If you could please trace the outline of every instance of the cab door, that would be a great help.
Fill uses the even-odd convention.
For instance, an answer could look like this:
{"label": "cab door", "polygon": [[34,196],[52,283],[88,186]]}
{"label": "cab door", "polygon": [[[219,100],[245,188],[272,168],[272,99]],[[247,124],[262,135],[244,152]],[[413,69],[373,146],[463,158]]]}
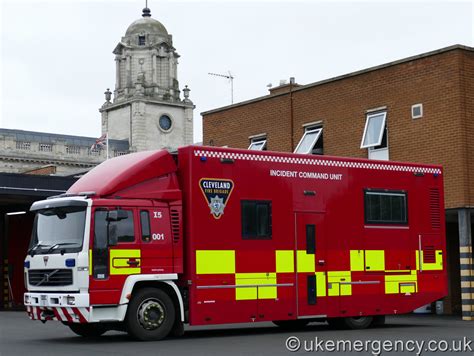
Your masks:
{"label": "cab door", "polygon": [[[94,210],[94,214],[93,223],[91,229],[91,245],[90,288],[90,292],[91,304],[118,304],[124,283],[126,279],[129,275],[141,273],[141,255],[140,242],[138,238],[138,227],[137,223],[136,208],[105,209],[99,208]],[[115,229],[117,240],[113,245],[109,245],[109,233],[111,228]],[[120,212],[120,219],[114,220],[110,220],[110,214],[115,210]]]}
{"label": "cab door", "polygon": [[152,208],[145,208],[139,209],[140,229],[142,273],[146,274],[173,273],[173,238],[171,228],[170,212],[168,207],[154,207]]}
{"label": "cab door", "polygon": [[323,221],[324,214],[320,213],[299,213],[295,213],[296,233],[296,244],[297,248],[296,255],[297,281],[298,317],[305,317],[327,315],[327,287],[326,244]]}

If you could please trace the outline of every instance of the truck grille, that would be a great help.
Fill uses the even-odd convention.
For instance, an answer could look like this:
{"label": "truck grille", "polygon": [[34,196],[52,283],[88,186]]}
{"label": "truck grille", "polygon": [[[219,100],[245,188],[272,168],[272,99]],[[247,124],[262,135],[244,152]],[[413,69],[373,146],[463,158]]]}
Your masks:
{"label": "truck grille", "polygon": [[68,269],[42,269],[40,270],[28,270],[28,276],[29,284],[33,286],[67,286],[73,284],[72,270]]}

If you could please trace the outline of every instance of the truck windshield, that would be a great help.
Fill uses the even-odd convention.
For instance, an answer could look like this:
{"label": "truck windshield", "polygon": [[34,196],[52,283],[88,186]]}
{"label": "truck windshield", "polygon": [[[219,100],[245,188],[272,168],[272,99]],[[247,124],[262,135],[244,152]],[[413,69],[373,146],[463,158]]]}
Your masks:
{"label": "truck windshield", "polygon": [[28,253],[32,255],[37,254],[63,253],[80,251],[82,248],[85,225],[86,211],[86,207],[71,206],[69,207],[57,207],[49,209],[39,210],[35,218],[30,246]]}

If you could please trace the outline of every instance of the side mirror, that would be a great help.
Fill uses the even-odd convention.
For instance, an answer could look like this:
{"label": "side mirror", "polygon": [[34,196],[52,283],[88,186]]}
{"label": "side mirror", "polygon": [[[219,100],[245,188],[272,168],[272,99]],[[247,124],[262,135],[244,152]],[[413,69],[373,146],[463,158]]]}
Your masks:
{"label": "side mirror", "polygon": [[128,218],[128,214],[127,211],[118,209],[117,210],[113,210],[109,211],[107,217],[107,221],[118,221],[123,220]]}
{"label": "side mirror", "polygon": [[115,246],[118,244],[117,225],[112,223],[113,224],[109,223],[108,226],[108,245],[111,246]]}

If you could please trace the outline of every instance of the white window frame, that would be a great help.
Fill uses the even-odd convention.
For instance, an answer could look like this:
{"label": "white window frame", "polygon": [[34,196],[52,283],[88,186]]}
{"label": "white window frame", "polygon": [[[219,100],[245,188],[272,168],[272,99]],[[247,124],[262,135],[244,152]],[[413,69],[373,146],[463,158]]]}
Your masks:
{"label": "white window frame", "polygon": [[252,150],[263,151],[266,146],[267,140],[266,138],[254,138],[256,139],[251,139],[251,142],[248,148],[248,150]]}
{"label": "white window frame", "polygon": [[[311,153],[314,148],[315,145],[319,139],[322,133],[323,129],[324,128],[320,126],[318,127],[306,127],[304,133],[295,149],[293,153],[306,154],[307,154]],[[306,152],[298,152],[298,150],[303,141],[307,134],[316,132],[317,130],[318,132],[315,136],[311,145],[309,147],[311,148]]]}
{"label": "white window frame", "polygon": [[[417,104],[415,104],[411,106],[411,115],[412,119],[416,119],[424,117],[423,116],[423,104],[421,103]],[[419,109],[420,107],[420,114],[418,115],[414,115],[414,109],[418,107]]]}
{"label": "white window frame", "polygon": [[[382,141],[386,126],[386,121],[387,113],[386,111],[384,112],[380,112],[367,114],[366,117],[366,121],[362,139],[360,149],[367,148],[375,147],[380,145]],[[381,128],[378,139],[375,143],[369,144],[364,145],[364,143],[369,125],[370,120],[371,118],[376,116],[380,116],[382,113],[383,117],[383,121],[381,127]]]}

